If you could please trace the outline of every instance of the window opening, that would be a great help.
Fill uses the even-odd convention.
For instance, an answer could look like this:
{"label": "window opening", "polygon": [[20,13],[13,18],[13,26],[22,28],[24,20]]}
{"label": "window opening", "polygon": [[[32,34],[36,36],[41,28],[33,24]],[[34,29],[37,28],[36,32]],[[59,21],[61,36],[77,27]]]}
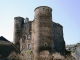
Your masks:
{"label": "window opening", "polygon": [[30,49],[30,44],[28,44],[28,49]]}
{"label": "window opening", "polygon": [[47,45],[45,42],[44,46],[46,47]]}
{"label": "window opening", "polygon": [[27,35],[27,39],[30,39],[30,35],[31,34]]}

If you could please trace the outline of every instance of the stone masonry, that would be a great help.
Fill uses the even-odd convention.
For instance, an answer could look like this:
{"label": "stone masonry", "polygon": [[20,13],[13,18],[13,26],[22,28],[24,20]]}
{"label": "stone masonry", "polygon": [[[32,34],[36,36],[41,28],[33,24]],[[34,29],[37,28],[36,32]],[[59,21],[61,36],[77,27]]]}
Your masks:
{"label": "stone masonry", "polygon": [[41,6],[37,7],[34,11],[35,13],[33,21],[29,21],[29,20],[28,18],[24,19],[23,17],[15,17],[14,20],[14,44],[21,50],[19,51],[26,50],[32,50],[35,56],[33,57],[36,58],[41,52],[41,55],[44,51],[48,51],[50,54],[54,52],[58,52],[63,55],[65,54],[65,42],[63,36],[63,26],[58,23],[53,22],[52,19],[52,9],[50,7],[46,6]]}

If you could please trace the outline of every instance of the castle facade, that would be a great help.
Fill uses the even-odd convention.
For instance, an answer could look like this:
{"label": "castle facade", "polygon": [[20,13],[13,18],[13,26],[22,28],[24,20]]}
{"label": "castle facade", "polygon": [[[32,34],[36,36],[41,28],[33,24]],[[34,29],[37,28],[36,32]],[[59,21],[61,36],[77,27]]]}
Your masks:
{"label": "castle facade", "polygon": [[26,49],[27,50],[32,50],[34,53],[36,57],[41,51],[42,51],[46,50],[50,52],[51,53],[55,51],[61,53],[61,54],[65,54],[65,43],[63,35],[63,26],[58,23],[53,22],[52,19],[52,9],[50,7],[46,6],[41,6],[37,7],[34,11],[35,13],[33,21],[29,21],[29,18],[24,19],[23,17],[15,17],[14,20],[14,43],[19,49],[21,51]]}

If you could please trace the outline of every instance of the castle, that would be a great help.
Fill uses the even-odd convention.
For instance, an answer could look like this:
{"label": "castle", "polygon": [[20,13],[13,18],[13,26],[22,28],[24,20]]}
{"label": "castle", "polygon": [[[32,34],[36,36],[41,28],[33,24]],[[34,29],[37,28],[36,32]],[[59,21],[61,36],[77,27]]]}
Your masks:
{"label": "castle", "polygon": [[20,51],[22,51],[26,49],[27,50],[32,50],[35,55],[35,57],[41,52],[45,50],[49,51],[51,53],[55,52],[53,51],[58,52],[64,55],[65,53],[65,43],[63,35],[63,26],[58,23],[53,22],[52,19],[52,9],[50,7],[46,6],[40,6],[38,7],[34,10],[35,13],[33,21],[29,21],[29,18],[24,19],[23,17],[15,17],[14,20],[14,43],[17,47],[17,49],[18,47]]}

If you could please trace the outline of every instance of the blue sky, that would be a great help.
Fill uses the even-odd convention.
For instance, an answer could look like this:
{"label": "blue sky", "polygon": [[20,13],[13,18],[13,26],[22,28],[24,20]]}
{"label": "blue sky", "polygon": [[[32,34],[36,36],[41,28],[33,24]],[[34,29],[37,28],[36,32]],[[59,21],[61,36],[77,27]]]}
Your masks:
{"label": "blue sky", "polygon": [[21,16],[25,18],[27,17],[31,20],[35,19],[34,18],[34,9],[39,6],[47,6],[51,7],[53,11],[52,12],[52,18],[54,22],[60,23],[63,27],[64,39],[67,45],[68,44],[74,44],[78,42],[80,42],[80,27],[79,29],[80,23],[80,0],[0,0],[0,36],[4,36],[6,38],[11,41],[13,41],[13,37],[14,21],[14,17],[19,16]]}

